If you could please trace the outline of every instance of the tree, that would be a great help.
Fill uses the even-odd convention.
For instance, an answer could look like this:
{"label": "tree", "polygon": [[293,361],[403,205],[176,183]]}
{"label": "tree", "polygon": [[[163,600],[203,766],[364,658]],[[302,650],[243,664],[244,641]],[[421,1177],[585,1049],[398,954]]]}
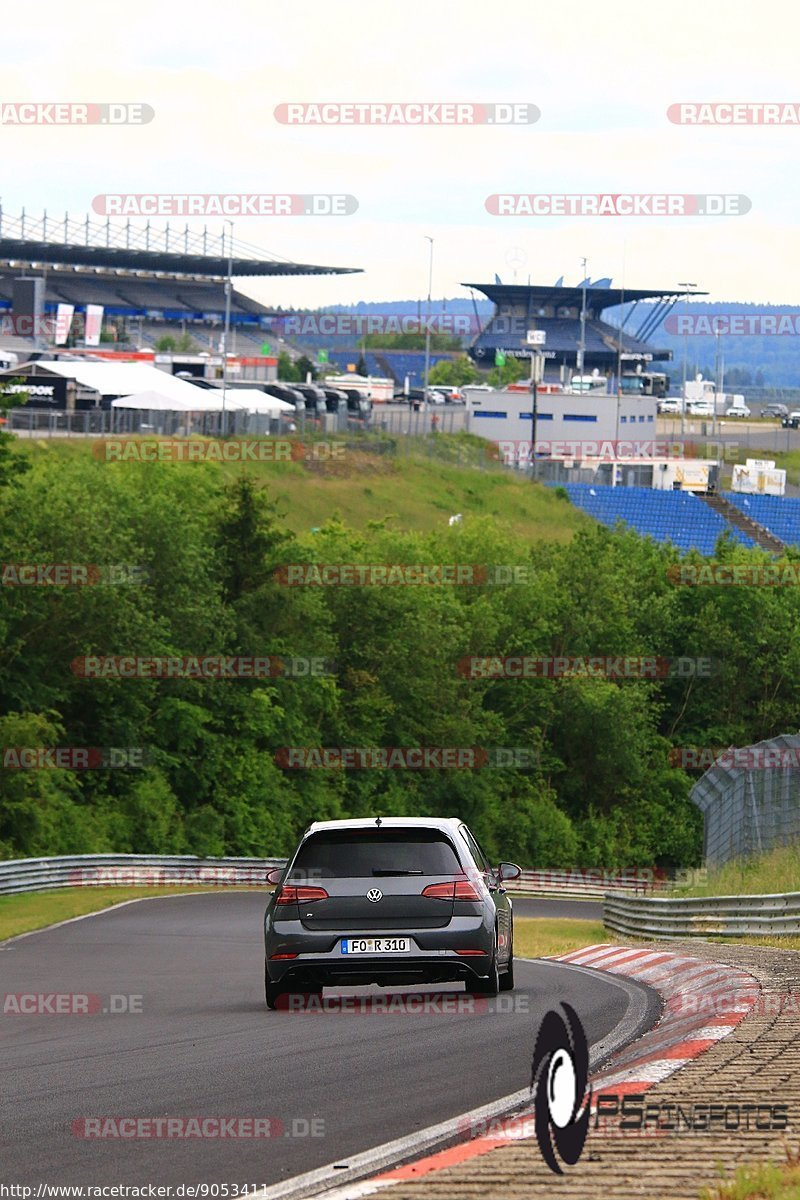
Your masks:
{"label": "tree", "polygon": [[281,351],[278,356],[278,377],[281,381],[288,382],[302,382],[301,376],[297,366],[292,360],[286,351]]}
{"label": "tree", "polygon": [[168,353],[197,353],[199,349],[197,344],[188,332],[184,331],[179,335],[166,334],[156,341],[155,347],[157,351]]}
{"label": "tree", "polygon": [[235,601],[261,587],[268,582],[278,562],[292,540],[291,535],[279,526],[276,508],[246,475],[241,475],[228,492],[226,507],[219,524],[219,544],[225,599]]}
{"label": "tree", "polygon": [[369,372],[365,358],[363,354],[360,354],[356,367],[356,373],[361,376],[368,376]]}
{"label": "tree", "polygon": [[441,360],[432,366],[429,373],[429,381],[431,385],[439,384],[449,386],[460,387],[476,382],[479,377],[479,373],[474,365],[468,357],[464,355],[454,359]]}
{"label": "tree", "polygon": [[298,382],[305,382],[309,375],[313,381],[317,378],[317,369],[313,363],[306,355],[302,355],[296,360],[295,367],[298,373]]}
{"label": "tree", "polygon": [[512,357],[508,357],[502,366],[494,367],[489,373],[487,378],[490,385],[494,387],[504,387],[519,380],[525,374],[520,360]]}
{"label": "tree", "polygon": [[[20,455],[14,436],[5,430],[7,415],[11,408],[23,405],[28,401],[27,393],[12,394],[0,388],[0,465],[0,489],[15,478],[27,471],[30,467],[28,460]],[[23,378],[16,378],[8,381],[10,385],[25,383]]]}
{"label": "tree", "polygon": [[[407,351],[418,351],[426,349],[426,333],[422,332],[387,333],[367,334],[363,340],[363,346],[367,349],[377,349]],[[462,342],[456,335],[433,330],[430,334],[430,349],[437,351],[457,351],[462,349]]]}

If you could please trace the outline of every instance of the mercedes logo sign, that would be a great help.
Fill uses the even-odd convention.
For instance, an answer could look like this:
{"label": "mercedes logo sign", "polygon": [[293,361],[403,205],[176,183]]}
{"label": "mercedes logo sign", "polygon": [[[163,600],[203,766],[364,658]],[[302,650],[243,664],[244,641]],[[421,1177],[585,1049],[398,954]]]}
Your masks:
{"label": "mercedes logo sign", "polygon": [[373,888],[366,893],[367,899],[371,902],[377,903],[382,899],[383,895],[382,891],[377,888]]}

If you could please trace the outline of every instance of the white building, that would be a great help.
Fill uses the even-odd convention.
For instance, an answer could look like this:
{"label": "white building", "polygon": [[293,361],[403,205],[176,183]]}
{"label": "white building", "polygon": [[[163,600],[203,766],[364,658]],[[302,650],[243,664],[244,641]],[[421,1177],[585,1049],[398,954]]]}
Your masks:
{"label": "white building", "polygon": [[[582,458],[605,455],[610,445],[620,445],[620,457],[662,457],[668,454],[668,443],[656,444],[656,397],[610,394],[594,390],[578,393],[557,391],[550,384],[538,388],[535,438],[537,458]],[[488,392],[467,387],[464,391],[466,403],[466,430],[501,446],[507,461],[521,462],[530,459],[533,419],[531,390],[508,389]]]}

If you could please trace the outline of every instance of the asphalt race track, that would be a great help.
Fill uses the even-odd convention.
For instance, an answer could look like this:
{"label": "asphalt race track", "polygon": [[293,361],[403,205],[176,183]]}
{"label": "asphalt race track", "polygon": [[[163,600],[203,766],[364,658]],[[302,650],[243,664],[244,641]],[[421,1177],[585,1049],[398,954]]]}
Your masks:
{"label": "asphalt race track", "polygon": [[513,896],[514,916],[523,917],[558,919],[563,918],[602,921],[602,901],[598,900],[539,898],[540,897]]}
{"label": "asphalt race track", "polygon": [[[629,995],[619,982],[544,962],[517,963],[517,989],[498,1000],[476,999],[480,1012],[268,1012],[263,999],[262,895],[219,892],[142,901],[16,940],[0,947],[0,978],[5,999],[0,1028],[0,1161],[4,1183],[107,1184],[271,1184],[454,1116],[528,1086],[533,1041],[543,1010],[563,998],[576,1007],[592,1045],[615,1029],[628,1011]],[[277,1117],[284,1132],[268,1139],[85,1139],[72,1130],[76,1119],[106,1117]],[[9,1013],[8,995],[74,993],[98,996],[96,1014]],[[627,1031],[629,1039],[654,1023],[658,1012],[654,994],[646,993],[641,1027]],[[109,1012],[109,995],[140,998],[140,1012]],[[535,904],[544,914],[547,900],[520,901],[518,913]],[[463,985],[422,991],[463,995]],[[344,989],[324,994],[364,995],[366,990]],[[386,997],[385,989],[371,988],[369,994]]]}

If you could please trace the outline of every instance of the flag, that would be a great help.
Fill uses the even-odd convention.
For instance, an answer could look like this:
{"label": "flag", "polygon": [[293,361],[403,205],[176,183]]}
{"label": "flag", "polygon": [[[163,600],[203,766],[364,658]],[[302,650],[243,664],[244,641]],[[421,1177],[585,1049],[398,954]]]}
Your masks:
{"label": "flag", "polygon": [[505,365],[507,361],[504,352],[500,349],[496,349],[495,354],[494,362],[496,367],[501,367]]}
{"label": "flag", "polygon": [[103,306],[87,304],[85,316],[85,331],[84,342],[86,346],[99,346],[100,342],[100,335],[104,310]]}
{"label": "flag", "polygon": [[74,313],[74,305],[59,303],[57,307],[56,328],[55,337],[54,341],[56,345],[63,345],[67,342]]}

